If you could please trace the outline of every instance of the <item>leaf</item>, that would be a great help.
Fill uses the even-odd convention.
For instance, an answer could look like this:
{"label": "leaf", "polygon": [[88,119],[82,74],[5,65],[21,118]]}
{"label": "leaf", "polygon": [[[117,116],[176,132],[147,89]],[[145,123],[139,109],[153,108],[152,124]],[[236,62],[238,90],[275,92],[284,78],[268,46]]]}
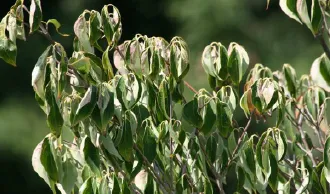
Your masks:
{"label": "leaf", "polygon": [[271,172],[270,176],[268,182],[269,180],[269,184],[273,191],[274,192],[278,191],[277,190],[278,176],[278,168],[277,161],[274,155],[270,153],[269,156]]}
{"label": "leaf", "polygon": [[73,62],[70,58],[70,65],[79,72],[84,75],[84,74],[88,74],[90,72],[91,68],[91,62],[90,58],[84,57],[82,57],[78,59],[74,61]]}
{"label": "leaf", "polygon": [[54,182],[56,181],[58,177],[57,172],[55,161],[50,148],[49,136],[46,136],[36,147],[34,150],[32,158],[32,164],[34,171],[38,173],[39,176],[45,180],[45,181],[53,191]]}
{"label": "leaf", "polygon": [[312,0],[311,17],[311,23],[313,30],[313,34],[316,35],[318,34],[321,27],[323,16],[322,18],[322,13],[319,2],[318,0]]}
{"label": "leaf", "polygon": [[286,15],[300,23],[301,23],[301,22],[298,15],[297,8],[297,0],[280,0],[280,6],[282,10]]}
{"label": "leaf", "polygon": [[167,80],[165,78],[160,84],[159,89],[158,96],[157,94],[157,99],[158,107],[160,111],[164,117],[164,118],[169,119],[169,111],[170,113],[169,107],[173,105],[171,105],[172,102],[170,100],[169,95],[171,95],[169,89],[169,82],[165,81]]}
{"label": "leaf", "polygon": [[58,21],[59,20],[53,19],[49,19],[46,24],[47,27],[47,29],[49,24],[53,24],[56,30],[56,32],[62,36],[69,36],[69,34],[66,34],[59,32],[59,27],[60,29],[61,25]]}
{"label": "leaf", "polygon": [[143,153],[144,155],[148,160],[151,165],[157,154],[156,150],[157,148],[157,143],[153,134],[151,131],[152,130],[151,127],[146,127],[146,130],[143,139]]}
{"label": "leaf", "polygon": [[132,161],[133,159],[133,135],[130,121],[126,114],[125,113],[124,125],[122,129],[123,131],[122,139],[118,147],[118,150],[120,154],[125,160],[126,161]]}
{"label": "leaf", "polygon": [[45,86],[46,73],[46,69],[47,57],[48,57],[51,46],[48,46],[46,49],[39,58],[32,72],[32,85],[35,92],[38,96],[40,98],[43,100],[45,100],[45,90],[44,86]]}
{"label": "leaf", "polygon": [[228,50],[229,56],[227,67],[232,81],[237,85],[239,84],[246,71],[249,64],[249,58],[247,53],[242,46],[241,46],[236,43],[231,43]]}
{"label": "leaf", "polygon": [[64,174],[62,179],[59,184],[58,182],[57,185],[58,189],[60,190],[62,194],[70,194],[74,188],[76,182],[78,177],[78,173],[76,167],[71,159],[67,159],[63,164],[63,172]]}
{"label": "leaf", "polygon": [[329,169],[330,169],[330,137],[328,137],[325,143],[324,147],[323,158],[324,162],[324,166]]}
{"label": "leaf", "polygon": [[53,92],[51,88],[51,85],[50,82],[46,88],[46,99],[48,112],[47,113],[47,123],[51,131],[57,138],[60,137],[61,133],[62,133],[62,129],[64,122],[61,112],[55,97]]}
{"label": "leaf", "polygon": [[81,186],[79,189],[79,194],[94,194],[92,183],[92,177],[89,177]]}
{"label": "leaf", "polygon": [[92,10],[90,13],[89,22],[89,38],[92,45],[93,45],[101,38],[102,34],[101,27],[102,29],[102,19],[100,13],[96,11]]}
{"label": "leaf", "polygon": [[202,126],[203,122],[203,120],[201,116],[199,115],[198,110],[198,103],[197,98],[194,98],[193,100],[184,105],[183,110],[183,118],[187,121],[192,125],[195,127],[200,128]]}
{"label": "leaf", "polygon": [[106,52],[105,50],[102,56],[102,61],[103,69],[104,69],[106,74],[108,75],[108,79],[110,80],[113,79],[114,75],[112,66],[109,59],[109,51],[110,47],[108,46],[106,50]]}
{"label": "leaf", "polygon": [[237,166],[236,171],[238,183],[237,184],[237,192],[240,192],[242,189],[244,185],[245,179],[245,173],[243,169],[244,168],[242,168],[239,166]]}
{"label": "leaf", "polygon": [[41,1],[39,0],[31,0],[30,10],[29,19],[30,29],[30,33],[32,33],[39,29],[39,27],[42,21],[42,16]]}
{"label": "leaf", "polygon": [[300,18],[303,23],[307,25],[306,26],[313,32],[313,27],[312,29],[311,21],[309,15],[307,6],[306,1],[307,0],[297,0],[297,11]]}
{"label": "leaf", "polygon": [[104,134],[106,133],[106,129],[108,125],[114,114],[114,92],[110,91],[110,85],[108,84],[101,84],[99,90],[98,100],[92,114],[92,119],[93,119],[103,135]]}
{"label": "leaf", "polygon": [[[14,66],[16,66],[16,62],[17,48],[15,42],[14,42],[9,38],[8,38],[6,34],[7,22],[9,16],[8,14],[1,20],[0,27],[0,58],[2,58],[5,62]],[[15,33],[11,29],[10,34]]]}
{"label": "leaf", "polygon": [[284,64],[283,68],[283,72],[285,79],[287,88],[290,93],[292,97],[295,97],[296,95],[296,87],[297,89],[296,84],[297,86],[296,74],[295,70],[288,64]]}
{"label": "leaf", "polygon": [[85,19],[85,12],[79,16],[74,25],[74,32],[82,46],[84,52],[85,51],[90,53],[94,53],[94,50],[91,45],[89,39],[88,32],[87,23]]}
{"label": "leaf", "polygon": [[101,145],[101,142],[104,147],[108,152],[110,154],[116,157],[121,160],[123,160],[115,146],[111,138],[112,137],[107,136],[103,137],[105,136],[100,136],[99,140]]}
{"label": "leaf", "polygon": [[217,115],[216,120],[217,126],[221,136],[225,138],[227,138],[232,131],[233,130],[232,123],[232,119],[233,113],[231,112],[229,107],[228,104],[218,100],[217,105],[216,103],[217,111]]}
{"label": "leaf", "polygon": [[320,58],[315,59],[312,65],[310,72],[311,77],[315,85],[316,85],[322,88],[328,92],[330,92],[330,62],[326,55],[324,54],[319,57]]}
{"label": "leaf", "polygon": [[[113,46],[113,44],[116,44],[121,35],[121,28],[120,30],[121,24],[121,17],[119,12],[117,8],[114,6],[110,4],[111,5],[105,5],[102,10],[101,12],[102,22],[103,22],[104,34],[107,40],[109,46]],[[112,8],[112,14],[110,13],[109,12],[109,7]]]}
{"label": "leaf", "polygon": [[212,163],[212,164],[216,161],[217,157],[217,147],[218,147],[216,139],[212,134],[207,140],[206,148],[208,156],[208,157]]}
{"label": "leaf", "polygon": [[277,148],[278,157],[277,157],[279,162],[280,161],[284,159],[287,149],[287,138],[284,132],[283,131],[279,131],[279,133],[277,133],[277,138],[276,136],[277,141],[278,149]]}
{"label": "leaf", "polygon": [[73,124],[74,125],[79,124],[77,123],[85,119],[91,115],[95,106],[97,102],[97,88],[94,86],[90,86],[86,92],[84,96],[80,102],[76,111],[76,113],[74,117]]}
{"label": "leaf", "polygon": [[123,110],[132,109],[135,105],[140,99],[141,98],[142,88],[140,80],[134,74],[130,73],[122,76],[117,76],[119,79],[116,86],[116,91],[117,97],[122,106]]}
{"label": "leaf", "polygon": [[96,176],[101,176],[100,167],[100,160],[99,151],[93,144],[88,136],[86,136],[83,140],[82,144],[81,145],[81,149],[84,155],[84,158],[87,164]]}
{"label": "leaf", "polygon": [[215,124],[216,118],[216,105],[214,101],[214,100],[207,99],[209,100],[208,103],[205,104],[203,109],[204,109],[202,117],[203,121],[203,124],[201,128],[200,129],[201,132],[204,133],[205,136],[208,136],[213,130]]}

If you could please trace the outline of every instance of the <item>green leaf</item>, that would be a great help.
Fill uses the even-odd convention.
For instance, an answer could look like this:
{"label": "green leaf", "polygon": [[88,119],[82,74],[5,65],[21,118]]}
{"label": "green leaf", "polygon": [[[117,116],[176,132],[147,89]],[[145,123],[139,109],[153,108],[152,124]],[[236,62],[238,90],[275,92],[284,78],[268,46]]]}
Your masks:
{"label": "green leaf", "polygon": [[278,161],[280,161],[284,159],[287,149],[287,138],[284,132],[283,131],[279,131],[276,135],[277,135],[276,138],[278,147],[277,151],[278,155]]}
{"label": "green leaf", "polygon": [[297,0],[280,0],[280,6],[282,10],[286,15],[300,23],[301,23],[301,22],[298,15],[297,8]]}
{"label": "green leaf", "polygon": [[141,80],[133,74],[131,73],[121,76],[115,76],[119,78],[116,87],[116,91],[117,97],[122,106],[123,109],[126,110],[132,109],[140,99],[142,91]]}
{"label": "green leaf", "polygon": [[151,163],[152,164],[157,154],[156,150],[157,146],[157,143],[153,134],[151,130],[152,130],[151,127],[146,127],[145,135],[144,136],[143,141],[144,147],[143,145],[143,150],[144,156],[148,159],[149,163]]}
{"label": "green leaf", "polygon": [[84,158],[87,164],[96,176],[101,176],[100,167],[100,159],[99,152],[98,148],[95,147],[88,136],[86,136],[83,140],[82,145],[81,143],[81,148],[84,155]]}
{"label": "green leaf", "polygon": [[89,177],[81,186],[79,189],[79,194],[94,194],[92,183],[92,177]]}
{"label": "green leaf", "polygon": [[92,114],[92,119],[93,119],[103,135],[106,133],[106,129],[108,125],[114,114],[114,94],[115,93],[110,90],[111,85],[107,84],[101,84],[99,90],[97,105],[95,107]]}
{"label": "green leaf", "polygon": [[268,182],[269,180],[269,184],[273,191],[274,192],[278,191],[277,190],[278,176],[278,166],[277,161],[274,155],[270,153],[269,156],[271,172],[270,176]]}
{"label": "green leaf", "polygon": [[51,141],[50,143],[50,141],[49,137],[46,137],[43,142],[42,144],[40,157],[40,161],[48,175],[50,179],[54,181],[55,182],[57,182],[59,179],[57,167],[56,165],[54,156],[51,149],[52,149],[51,146],[53,146]]}
{"label": "green leaf", "polygon": [[330,137],[328,137],[325,143],[324,147],[323,158],[324,162],[324,166],[329,169],[330,169]]}
{"label": "green leaf", "polygon": [[218,147],[216,139],[212,134],[207,140],[206,148],[208,156],[208,157],[213,164],[218,158],[217,155],[217,147]]}
{"label": "green leaf", "polygon": [[106,178],[102,178],[102,179],[98,188],[98,193],[101,194],[111,194],[111,192],[110,188],[108,184],[108,179]]}
{"label": "green leaf", "polygon": [[47,29],[49,24],[53,24],[58,34],[60,34],[62,36],[69,36],[69,34],[66,34],[59,32],[59,27],[60,29],[61,25],[58,21],[59,20],[53,19],[49,19],[46,24],[47,27]]}
{"label": "green leaf", "polygon": [[242,168],[239,166],[237,166],[236,171],[238,183],[237,184],[237,192],[240,192],[243,188],[245,180],[245,173],[243,169],[244,168]]}
{"label": "green leaf", "polygon": [[306,0],[297,0],[297,12],[302,22],[313,32],[313,30],[307,7]]}
{"label": "green leaf", "polygon": [[91,68],[91,62],[90,58],[84,57],[82,57],[76,60],[70,59],[70,65],[79,72],[84,75],[84,74],[88,74],[90,72]]}
{"label": "green leaf", "polygon": [[204,105],[203,110],[202,118],[203,120],[203,124],[201,128],[200,129],[201,132],[204,133],[205,136],[208,136],[213,130],[216,120],[216,105],[214,101],[215,100],[207,99],[209,101]]}
{"label": "green leaf", "polygon": [[60,109],[53,92],[51,88],[51,84],[49,83],[46,88],[46,99],[48,112],[47,113],[47,123],[51,131],[57,138],[61,135],[64,122]]}
{"label": "green leaf", "polygon": [[319,0],[312,0],[311,17],[311,23],[313,30],[313,34],[316,35],[318,34],[320,29],[322,25],[322,21],[323,17],[322,16],[322,12],[320,7]]}
{"label": "green leaf", "polygon": [[74,117],[73,124],[74,125],[78,124],[81,120],[82,121],[91,115],[97,102],[97,88],[94,86],[90,86],[92,87],[89,87],[84,96],[80,102],[76,111],[76,113]]}
{"label": "green leaf", "polygon": [[29,19],[30,29],[30,33],[32,33],[39,29],[39,27],[42,21],[42,16],[41,1],[39,0],[31,0],[30,10]]}
{"label": "green leaf", "polygon": [[203,120],[201,116],[199,115],[198,110],[198,102],[197,98],[194,98],[193,100],[184,105],[183,110],[183,118],[187,121],[192,125],[195,127],[200,128],[202,126],[203,122]]}
{"label": "green leaf", "polygon": [[93,9],[90,13],[89,22],[89,38],[92,45],[93,45],[101,38],[102,34],[101,27],[102,29],[102,21],[100,13],[94,10]]}
{"label": "green leaf", "polygon": [[60,190],[62,194],[67,194],[71,193],[74,188],[76,182],[78,177],[78,173],[76,167],[71,159],[68,158],[63,164],[63,172],[64,174],[61,180],[57,185],[58,189]]}
{"label": "green leaf", "polygon": [[53,194],[55,191],[54,184],[58,177],[57,172],[55,161],[51,151],[49,139],[49,136],[46,136],[36,147],[34,150],[32,158],[32,165],[35,172],[37,172],[40,177],[44,179],[44,180],[49,186],[53,191]]}
{"label": "green leaf", "polygon": [[227,138],[232,131],[233,130],[232,123],[232,118],[233,114],[230,109],[230,108],[227,104],[223,102],[218,100],[217,104],[217,113],[216,120],[218,129],[222,137]]}
{"label": "green leaf", "polygon": [[91,45],[89,40],[87,24],[85,17],[85,12],[79,16],[74,25],[74,32],[82,46],[83,50],[84,51],[92,53],[94,53],[94,50]]}
{"label": "green leaf", "polygon": [[292,97],[294,97],[296,96],[297,84],[296,73],[294,69],[288,64],[284,64],[283,68],[283,72],[285,79],[287,88],[290,93]]}
{"label": "green leaf", "polygon": [[[110,4],[111,5],[105,5],[102,10],[101,12],[102,22],[103,22],[104,34],[107,40],[109,46],[113,46],[113,44],[116,44],[119,39],[121,35],[121,17],[119,12],[117,8],[114,6]],[[109,7],[112,8],[112,13],[109,13]]]}
{"label": "green leaf", "polygon": [[228,52],[229,57],[227,66],[231,79],[235,85],[238,85],[242,79],[246,71],[249,64],[249,58],[247,53],[244,49],[243,47],[236,43],[231,43],[229,47]]}
{"label": "green leaf", "polygon": [[39,58],[32,72],[32,85],[35,92],[38,96],[40,98],[43,100],[45,100],[45,90],[44,86],[45,86],[46,73],[46,69],[47,57],[48,57],[51,46],[48,46],[47,48]]}
{"label": "green leaf", "polygon": [[114,76],[113,69],[109,59],[109,51],[110,47],[108,46],[106,50],[106,52],[105,50],[102,56],[102,62],[103,68],[108,77],[108,80],[111,80]]}
{"label": "green leaf", "polygon": [[322,88],[328,92],[330,92],[330,62],[326,55],[324,54],[323,54],[313,62],[310,73],[312,79],[315,85],[316,85]]}
{"label": "green leaf", "polygon": [[121,141],[118,147],[118,150],[120,154],[125,160],[126,161],[132,161],[133,159],[133,138],[132,127],[129,117],[128,119],[126,112],[125,114],[124,125],[122,129],[123,131],[123,133]]}
{"label": "green leaf", "polygon": [[110,154],[116,157],[121,160],[123,160],[115,146],[112,139],[110,138],[112,137],[106,136],[100,136],[99,140],[101,145],[101,142],[104,147],[108,152]]}
{"label": "green leaf", "polygon": [[161,83],[159,87],[159,91],[157,97],[157,101],[159,109],[160,113],[161,112],[165,119],[169,119],[169,111],[170,113],[169,107],[170,107],[172,102],[168,100],[170,100],[169,95],[171,95],[169,89],[169,83],[164,79]]}
{"label": "green leaf", "polygon": [[1,20],[0,27],[0,58],[2,58],[5,62],[14,66],[16,66],[16,61],[17,49],[16,44],[13,40],[9,39],[11,38],[15,35],[12,34],[17,32],[15,31],[13,31],[12,21],[11,24],[7,26],[10,27],[11,30],[9,32],[10,37],[8,38],[6,34],[7,24],[8,17],[10,17],[10,15],[8,14]]}

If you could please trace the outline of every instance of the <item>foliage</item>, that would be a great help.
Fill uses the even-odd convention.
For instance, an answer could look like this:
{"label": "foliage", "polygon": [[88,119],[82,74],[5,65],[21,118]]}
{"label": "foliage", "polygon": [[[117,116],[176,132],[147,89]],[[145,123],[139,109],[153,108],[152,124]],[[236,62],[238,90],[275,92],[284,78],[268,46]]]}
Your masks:
{"label": "foliage", "polygon": [[[294,68],[285,63],[281,71],[274,72],[261,64],[257,64],[249,70],[245,83],[242,83],[249,66],[249,56],[243,47],[237,43],[232,43],[227,47],[218,42],[214,42],[205,47],[201,60],[212,91],[201,89],[197,91],[184,80],[190,68],[188,46],[182,38],[176,36],[169,42],[160,37],[149,37],[138,34],[132,39],[119,44],[122,32],[121,15],[114,5],[105,5],[101,12],[85,10],[74,23],[74,50],[70,58],[61,44],[54,41],[48,32],[48,25],[53,24],[60,35],[68,36],[60,32],[60,23],[54,19],[43,22],[41,4],[40,0],[32,0],[29,10],[24,4],[23,0],[17,0],[0,24],[0,57],[9,64],[16,65],[17,46],[16,39],[26,40],[26,28],[32,33],[38,32],[46,37],[51,43],[40,56],[32,73],[32,83],[36,100],[47,116],[47,122],[50,132],[35,148],[32,158],[33,169],[44,179],[54,193],[201,193],[225,193],[224,186],[231,171],[236,171],[237,192],[262,193],[271,191],[282,193],[325,193],[329,191],[330,175],[330,140],[328,136],[327,106],[330,83],[330,51],[328,47],[329,31],[327,24],[329,1],[315,0],[310,4],[303,0],[281,0],[280,5],[284,13],[299,22],[305,24],[320,41],[325,53],[314,61],[310,74],[297,78]],[[275,126],[267,129],[261,134],[246,134],[254,116],[257,121],[269,119],[273,114],[277,115]],[[235,120],[234,113],[239,104],[248,119],[246,126],[240,128]],[[182,93],[186,87],[196,94],[188,103]],[[72,141],[63,139],[64,130],[71,131],[74,136]],[[29,24],[24,19],[24,11],[29,14]],[[245,84],[243,95],[239,90],[241,84]],[[176,113],[175,108],[182,109],[182,115]],[[182,122],[188,122],[190,127],[183,126]]]}

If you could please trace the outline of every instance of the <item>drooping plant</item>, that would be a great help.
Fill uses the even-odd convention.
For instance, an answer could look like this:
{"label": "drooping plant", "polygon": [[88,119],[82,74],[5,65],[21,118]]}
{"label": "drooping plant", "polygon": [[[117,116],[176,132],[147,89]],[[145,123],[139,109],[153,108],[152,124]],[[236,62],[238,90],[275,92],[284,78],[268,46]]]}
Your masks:
{"label": "drooping plant", "polygon": [[[181,37],[175,37],[169,42],[160,37],[150,37],[139,35],[120,44],[122,29],[120,13],[114,5],[105,5],[101,12],[85,10],[74,23],[74,52],[69,56],[62,45],[52,39],[47,26],[53,24],[59,34],[60,23],[54,19],[43,22],[41,0],[31,0],[30,8],[26,7],[23,0],[17,0],[0,24],[0,58],[15,67],[17,54],[16,39],[26,40],[25,33],[40,33],[49,40],[50,44],[40,56],[32,72],[32,84],[37,102],[47,116],[47,122],[50,132],[35,148],[32,159],[33,168],[45,181],[54,193],[198,193],[225,193],[224,185],[232,185],[227,179],[232,171],[236,173],[237,192],[260,193],[274,192],[283,193],[327,193],[330,188],[330,143],[327,113],[328,93],[330,89],[330,51],[327,43],[330,33],[327,26],[329,1],[324,0],[307,2],[303,0],[280,0],[281,9],[290,17],[306,25],[320,41],[325,53],[314,61],[310,74],[297,78],[294,68],[286,63],[281,71],[274,72],[259,63],[249,70],[245,83],[241,83],[249,65],[249,56],[241,45],[233,42],[227,47],[216,41],[205,47],[201,62],[212,90],[201,89],[197,91],[183,79],[190,69],[188,46]],[[246,134],[252,120],[268,120],[274,112],[277,116],[275,126],[267,129],[261,134]],[[233,115],[238,106],[242,108],[248,120],[244,127],[239,127]],[[195,93],[193,99],[188,102],[182,94],[186,87]],[[73,140],[63,138],[63,130],[71,131]],[[29,23],[24,18],[24,11],[29,14]],[[239,91],[239,84],[244,84],[244,92]],[[178,112],[174,108],[183,110]]]}

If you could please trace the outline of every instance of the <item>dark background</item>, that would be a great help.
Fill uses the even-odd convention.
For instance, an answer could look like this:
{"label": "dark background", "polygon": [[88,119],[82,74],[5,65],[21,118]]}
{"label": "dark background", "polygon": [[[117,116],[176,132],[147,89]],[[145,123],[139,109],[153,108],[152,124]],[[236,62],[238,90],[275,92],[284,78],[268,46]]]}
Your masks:
{"label": "dark background", "polygon": [[[278,0],[273,0],[268,10],[266,10],[266,0],[253,1],[249,0],[118,0],[114,1],[96,0],[42,0],[42,7],[45,21],[55,17],[62,25],[61,31],[72,35],[68,37],[61,37],[56,35],[54,29],[50,30],[55,40],[63,44],[69,54],[72,50],[73,26],[76,19],[84,9],[94,9],[100,11],[105,4],[111,3],[118,7],[121,13],[123,26],[123,33],[122,40],[131,39],[137,33],[152,36],[161,36],[169,41],[175,35],[182,36],[188,43],[191,54],[191,70],[186,80],[198,89],[204,87],[208,88],[206,77],[200,63],[201,54],[205,46],[214,41],[218,41],[227,46],[231,42],[237,42],[245,47],[250,56],[251,64],[261,63],[275,70],[281,70],[283,63],[289,63],[296,68],[298,76],[309,73],[310,67],[314,59],[321,55],[321,48],[306,27],[285,16],[279,7]],[[48,187],[38,175],[32,169],[31,160],[33,149],[48,132],[44,115],[33,98],[34,94],[31,85],[31,72],[39,56],[48,44],[47,39],[36,34],[28,37],[26,42],[18,41],[18,47],[17,68],[13,67],[0,60],[0,81],[1,85],[0,96],[0,193],[8,194],[31,193],[50,193]],[[9,10],[10,6],[14,4],[15,0],[2,0],[0,8],[0,17],[4,17]],[[254,129],[264,130],[266,125],[252,125]],[[246,121],[243,117],[237,117],[243,127]],[[242,115],[240,109],[238,115]],[[27,6],[30,1],[26,1]]]}

